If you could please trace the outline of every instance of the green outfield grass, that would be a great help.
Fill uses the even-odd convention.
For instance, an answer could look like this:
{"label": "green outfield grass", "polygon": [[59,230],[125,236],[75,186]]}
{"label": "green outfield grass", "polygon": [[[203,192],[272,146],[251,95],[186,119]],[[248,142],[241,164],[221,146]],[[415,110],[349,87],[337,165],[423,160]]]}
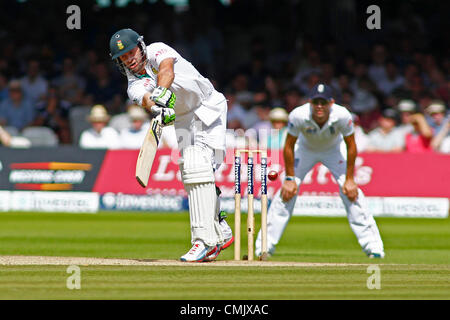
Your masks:
{"label": "green outfield grass", "polygon": [[[381,290],[369,290],[366,285],[368,276],[367,266],[289,267],[155,266],[80,266],[82,273],[82,290],[70,290],[66,288],[67,266],[0,266],[0,299],[450,299],[450,219],[414,219],[376,218],[385,246],[386,258],[382,260],[370,260],[363,254],[345,218],[317,218],[293,217],[277,249],[276,255],[270,260],[278,261],[372,264],[378,264],[381,272]],[[0,213],[0,255],[24,255],[148,259],[177,259],[190,248],[189,216],[185,213],[174,214],[101,213],[93,214]],[[218,260],[231,260],[234,254],[231,247],[219,255]],[[227,219],[233,225],[233,215]],[[245,236],[245,222],[241,233]],[[247,249],[242,246],[242,253]]]}

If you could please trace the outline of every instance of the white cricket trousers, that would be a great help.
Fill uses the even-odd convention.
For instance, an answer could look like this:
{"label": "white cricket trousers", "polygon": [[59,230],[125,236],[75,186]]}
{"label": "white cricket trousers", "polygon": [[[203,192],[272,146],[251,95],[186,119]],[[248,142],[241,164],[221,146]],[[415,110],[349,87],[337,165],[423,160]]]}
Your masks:
{"label": "white cricket trousers", "polygon": [[[182,179],[188,194],[191,232],[191,243],[197,240],[202,240],[207,246],[213,246],[224,242],[223,229],[228,231],[229,227],[226,223],[220,224],[218,214],[220,207],[220,199],[216,192],[214,180],[214,176],[203,181],[206,173],[200,170],[205,164],[203,159],[207,158],[207,166],[211,166],[211,174],[213,175],[213,170],[218,169],[224,159],[226,150],[225,139],[226,126],[227,104],[224,96],[218,92],[214,92],[211,104],[215,99],[219,101],[215,106],[216,110],[222,110],[217,119],[209,125],[205,125],[195,113],[191,112],[177,118],[175,122],[175,126],[179,148],[182,157],[178,160],[182,173]],[[184,171],[187,166],[194,171],[198,171],[199,177],[195,183],[186,184]],[[185,159],[185,150],[193,146],[197,147],[198,154]]]}
{"label": "white cricket trousers", "polygon": [[[344,142],[340,147],[335,149],[324,152],[315,152],[299,148],[295,153],[295,170],[296,182],[299,187],[305,176],[319,161],[328,168],[338,183],[341,198],[344,204],[350,226],[356,237],[362,249],[366,254],[377,253],[384,253],[383,245],[378,228],[374,219],[367,209],[365,197],[362,191],[358,187],[358,197],[356,201],[352,202],[343,194],[342,189],[346,175],[346,151]],[[269,253],[273,254],[275,247],[278,243],[292,215],[297,196],[295,196],[287,202],[283,202],[280,195],[281,188],[276,194],[270,205],[268,212],[268,233],[267,237]],[[255,246],[256,255],[261,255],[261,231],[259,231]]]}

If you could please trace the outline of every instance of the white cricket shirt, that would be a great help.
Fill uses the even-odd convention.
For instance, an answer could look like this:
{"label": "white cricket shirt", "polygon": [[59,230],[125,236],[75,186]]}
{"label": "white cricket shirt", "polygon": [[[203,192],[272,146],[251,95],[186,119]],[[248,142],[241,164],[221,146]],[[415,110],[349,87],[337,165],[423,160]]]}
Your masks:
{"label": "white cricket shirt", "polygon": [[157,75],[159,71],[159,65],[165,59],[170,58],[174,58],[174,71],[175,75],[173,83],[169,89],[175,94],[177,99],[174,107],[177,117],[185,114],[198,107],[211,96],[214,90],[212,83],[206,78],[201,75],[193,65],[182,57],[172,48],[161,42],[156,42],[147,46],[147,54],[148,62],[145,67],[147,75],[141,78],[138,77],[127,70],[128,84],[128,88],[127,92],[130,99],[139,105],[142,105],[142,100],[145,93],[153,91],[157,84]]}
{"label": "white cricket shirt", "polygon": [[344,137],[348,136],[354,133],[354,127],[351,114],[345,107],[335,104],[331,106],[328,122],[324,124],[321,129],[312,118],[312,111],[309,103],[307,103],[294,109],[289,115],[288,128],[288,132],[290,135],[298,137],[297,144],[301,147],[297,150],[307,149],[313,151],[325,151],[339,147],[342,142]]}

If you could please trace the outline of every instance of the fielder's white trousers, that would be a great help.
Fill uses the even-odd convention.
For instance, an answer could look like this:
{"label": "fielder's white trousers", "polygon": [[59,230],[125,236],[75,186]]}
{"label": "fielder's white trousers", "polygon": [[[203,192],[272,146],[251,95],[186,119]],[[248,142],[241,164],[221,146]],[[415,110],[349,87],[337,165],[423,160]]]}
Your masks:
{"label": "fielder's white trousers", "polygon": [[[364,195],[362,191],[358,188],[358,197],[356,201],[352,202],[342,192],[342,188],[345,181],[347,162],[345,144],[343,143],[340,147],[326,152],[315,152],[303,149],[298,149],[295,153],[295,170],[296,182],[299,187],[305,176],[319,161],[328,168],[338,183],[341,198],[344,204],[350,226],[356,237],[363,251],[367,254],[374,253],[384,253],[383,243],[381,239],[379,231],[373,216],[368,212]],[[297,196],[295,196],[287,202],[283,202],[280,196],[281,188],[276,194],[269,207],[267,220],[268,224],[268,249],[270,253],[273,253],[292,215]],[[257,255],[261,254],[261,231],[259,231],[255,246],[255,250]]]}

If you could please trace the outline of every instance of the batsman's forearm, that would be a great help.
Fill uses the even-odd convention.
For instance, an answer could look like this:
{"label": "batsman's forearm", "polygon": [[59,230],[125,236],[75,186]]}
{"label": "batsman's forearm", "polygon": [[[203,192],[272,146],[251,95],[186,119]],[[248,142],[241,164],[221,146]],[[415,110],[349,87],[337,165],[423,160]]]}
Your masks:
{"label": "batsman's forearm", "polygon": [[166,88],[170,88],[174,80],[174,73],[172,69],[170,68],[165,68],[159,71],[157,78],[157,85]]}
{"label": "batsman's forearm", "polygon": [[158,86],[160,86],[169,89],[173,82],[174,77],[175,78],[173,73],[168,73],[170,72],[159,75],[158,73]]}
{"label": "batsman's forearm", "polygon": [[142,101],[142,106],[149,111],[151,110],[151,107],[155,105],[155,102],[150,99],[151,94],[149,93],[145,93],[143,98]]}

